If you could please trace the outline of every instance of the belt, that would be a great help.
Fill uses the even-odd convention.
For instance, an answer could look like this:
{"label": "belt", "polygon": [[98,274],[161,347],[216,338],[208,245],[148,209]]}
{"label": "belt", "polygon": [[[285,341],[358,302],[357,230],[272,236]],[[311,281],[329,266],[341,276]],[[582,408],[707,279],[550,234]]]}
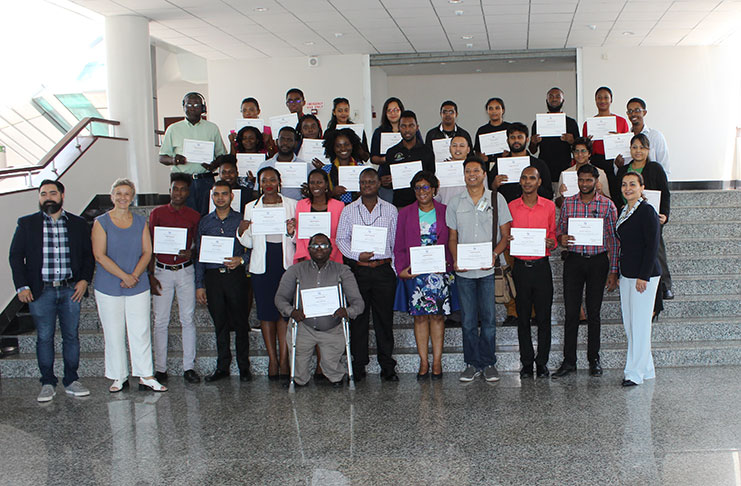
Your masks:
{"label": "belt", "polygon": [[206,269],[206,272],[217,272],[221,274],[227,274],[235,271],[239,269],[239,267],[238,267],[233,270],[231,270],[226,267],[217,267],[219,268]]}
{"label": "belt", "polygon": [[572,255],[587,259],[599,257],[606,255],[606,251],[595,254],[590,254],[573,252],[569,251],[569,255]]}
{"label": "belt", "polygon": [[360,266],[373,268],[386,264],[390,264],[392,260],[391,261],[391,257],[386,259],[378,260],[372,260],[367,262],[357,261],[355,262]]}
{"label": "belt", "polygon": [[213,178],[214,174],[210,172],[206,172],[202,173],[196,173],[192,174],[192,178],[193,180],[200,179],[209,178]]}
{"label": "belt", "polygon": [[44,281],[43,284],[44,287],[60,287],[74,284],[75,282],[74,278],[69,278],[69,279],[54,281]]}
{"label": "belt", "polygon": [[155,266],[162,269],[173,271],[177,271],[188,267],[194,264],[192,260],[180,264],[174,265],[167,265],[163,264],[158,261],[155,261]]}
{"label": "belt", "polygon": [[544,257],[534,260],[524,260],[517,258],[514,259],[516,264],[517,263],[524,265],[527,268],[531,268],[537,266],[548,263],[548,257]]}

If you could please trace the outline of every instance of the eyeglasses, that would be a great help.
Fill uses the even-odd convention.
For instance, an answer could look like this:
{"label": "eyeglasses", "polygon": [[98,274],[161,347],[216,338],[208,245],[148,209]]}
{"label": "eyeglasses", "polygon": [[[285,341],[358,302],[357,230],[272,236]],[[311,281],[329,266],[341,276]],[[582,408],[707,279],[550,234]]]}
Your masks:
{"label": "eyeglasses", "polygon": [[289,104],[298,104],[303,102],[305,100],[299,99],[297,100],[286,100],[286,103]]}
{"label": "eyeglasses", "polygon": [[203,106],[201,103],[186,103],[185,106],[187,108],[199,108]]}
{"label": "eyeglasses", "polygon": [[454,115],[456,113],[455,110],[442,110],[441,113],[445,115]]}
{"label": "eyeglasses", "polygon": [[385,111],[388,113],[399,113],[401,110],[398,108],[392,108]]}
{"label": "eyeglasses", "polygon": [[321,243],[323,244],[311,244],[307,246],[309,247],[307,248],[316,250],[319,249],[325,250],[330,248],[330,245],[326,243]]}
{"label": "eyeglasses", "polygon": [[420,186],[418,185],[414,187],[414,190],[415,192],[428,191],[432,188],[431,187],[430,185],[422,185]]}
{"label": "eyeglasses", "polygon": [[628,115],[641,113],[645,110],[641,108],[637,108],[635,109],[628,109],[627,112]]}

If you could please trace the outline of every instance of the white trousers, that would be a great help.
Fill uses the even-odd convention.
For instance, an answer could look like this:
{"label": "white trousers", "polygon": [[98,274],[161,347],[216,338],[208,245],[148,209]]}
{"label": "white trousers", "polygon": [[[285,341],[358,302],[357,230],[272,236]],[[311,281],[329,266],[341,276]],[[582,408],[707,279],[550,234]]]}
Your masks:
{"label": "white trousers", "polygon": [[182,329],[183,371],[194,370],[196,350],[196,329],[194,321],[195,301],[195,287],[194,265],[175,271],[163,269],[155,267],[155,276],[161,285],[160,296],[153,295],[154,325],[154,367],[156,372],[167,372],[168,329],[170,321],[172,304],[174,295],[177,295],[180,322]]}
{"label": "white trousers", "polygon": [[131,296],[112,296],[104,294],[96,290],[95,295],[100,319],[104,332],[105,352],[105,376],[110,379],[117,380],[122,380],[128,377],[129,373],[126,352],[126,337],[128,337],[133,376],[148,377],[153,375],[150,324],[150,290]]}
{"label": "white trousers", "polygon": [[622,317],[627,338],[628,347],[624,374],[624,378],[638,384],[643,383],[644,379],[655,379],[655,370],[651,350],[651,322],[658,285],[661,277],[653,277],[649,279],[645,292],[639,293],[636,289],[636,283],[637,279],[621,276],[619,285],[620,291]]}

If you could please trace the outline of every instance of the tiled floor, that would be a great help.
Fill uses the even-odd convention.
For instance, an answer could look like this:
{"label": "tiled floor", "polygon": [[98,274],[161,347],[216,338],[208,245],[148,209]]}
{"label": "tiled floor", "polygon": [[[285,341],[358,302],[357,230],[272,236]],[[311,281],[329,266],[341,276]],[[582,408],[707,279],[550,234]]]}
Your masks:
{"label": "tiled floor", "polygon": [[31,379],[0,379],[0,485],[163,485],[407,485],[430,484],[459,485],[741,485],[741,378],[741,367],[659,369],[657,380],[628,390],[618,386],[623,374],[609,369],[602,378],[590,378],[584,373],[563,379],[521,382],[516,374],[504,373],[501,382],[492,385],[481,381],[462,386],[451,373],[441,382],[416,383],[414,375],[402,375],[399,384],[382,383],[372,375],[352,392],[311,385],[290,396],[284,388],[262,377],[242,385],[237,378],[211,385],[184,385],[179,377],[169,379],[171,390],[163,395],[134,391],[109,396],[105,379],[83,380],[94,392],[88,399],[67,398],[59,385],[55,400],[42,406],[35,401],[39,383]]}

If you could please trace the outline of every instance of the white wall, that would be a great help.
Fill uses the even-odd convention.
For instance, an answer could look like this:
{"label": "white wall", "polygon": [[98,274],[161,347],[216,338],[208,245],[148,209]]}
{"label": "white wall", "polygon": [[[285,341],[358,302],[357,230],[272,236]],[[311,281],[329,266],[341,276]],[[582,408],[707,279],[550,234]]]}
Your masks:
{"label": "white wall", "polygon": [[601,85],[609,86],[614,93],[613,112],[625,116],[626,102],[632,97],[641,97],[647,104],[646,124],[664,132],[670,153],[671,181],[732,180],[738,178],[738,169],[735,165],[736,153],[736,127],[740,125],[739,101],[741,92],[741,73],[738,57],[739,51],[733,46],[718,47],[648,47],[626,48],[582,48],[582,79],[584,91],[584,111],[582,117],[593,116],[596,111],[593,100],[594,91]]}
{"label": "white wall", "polygon": [[371,85],[371,90],[372,112],[375,116],[372,120],[373,129],[379,126],[381,121],[383,104],[388,97],[388,77],[385,71],[378,67],[370,67]]}

